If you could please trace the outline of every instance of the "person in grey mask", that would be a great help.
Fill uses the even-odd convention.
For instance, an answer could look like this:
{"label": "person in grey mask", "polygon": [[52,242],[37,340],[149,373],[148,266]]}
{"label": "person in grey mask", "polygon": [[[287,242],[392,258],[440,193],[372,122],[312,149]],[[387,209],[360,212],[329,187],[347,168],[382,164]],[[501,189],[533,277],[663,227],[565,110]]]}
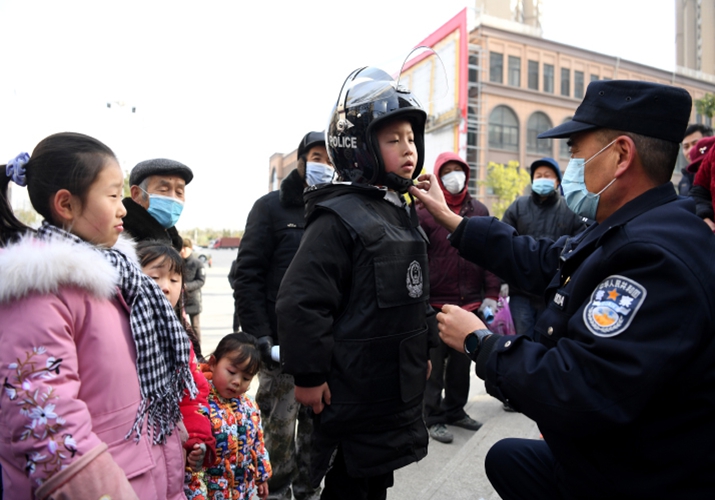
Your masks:
{"label": "person in grey mask", "polygon": [[297,166],[282,182],[279,190],[271,192],[258,199],[249,213],[236,261],[233,278],[235,308],[243,331],[255,337],[263,355],[264,364],[258,375],[259,384],[256,401],[261,410],[265,442],[273,467],[273,475],[269,481],[269,498],[306,500],[318,497],[321,491],[310,486],[309,475],[312,420],[306,408],[295,401],[293,376],[283,373],[278,363],[271,358],[271,347],[279,345],[275,308],[279,285],[298,248],[305,227],[303,191],[309,186],[332,182],[333,170],[328,156],[323,132],[310,132],[302,138],[297,151]]}
{"label": "person in grey mask", "polygon": [[489,332],[479,318],[454,305],[445,305],[437,317],[442,340],[476,360],[476,374],[485,381],[487,392],[536,421],[544,440],[510,438],[498,442],[487,452],[485,472],[501,499],[715,498],[715,433],[712,426],[715,419],[715,265],[715,236],[696,214],[693,200],[677,196],[671,178],[692,107],[692,98],[685,89],[646,81],[592,81],[572,120],[541,134],[540,138],[568,138],[571,157],[562,182],[566,202],[574,212],[597,221],[575,237],[534,239],[517,233],[512,227],[488,217],[462,218],[445,205],[441,190],[431,175],[422,175],[412,192],[450,233],[450,240],[462,256],[496,273],[508,282],[546,299],[548,305],[534,326],[538,342],[524,336],[504,336]]}

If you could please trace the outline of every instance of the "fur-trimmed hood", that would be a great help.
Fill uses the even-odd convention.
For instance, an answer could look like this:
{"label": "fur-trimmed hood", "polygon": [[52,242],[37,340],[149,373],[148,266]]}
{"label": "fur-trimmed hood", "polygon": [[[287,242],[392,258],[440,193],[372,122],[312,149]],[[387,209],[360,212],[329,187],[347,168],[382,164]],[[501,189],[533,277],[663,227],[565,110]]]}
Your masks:
{"label": "fur-trimmed hood", "polygon": [[[28,234],[18,242],[0,250],[0,303],[12,301],[33,293],[56,293],[61,286],[77,286],[100,298],[110,298],[115,294],[118,281],[118,273],[107,259],[102,254],[89,246],[74,244],[68,241],[44,241]],[[132,260],[137,261],[134,242],[128,238],[121,236],[113,248],[125,254]]]}

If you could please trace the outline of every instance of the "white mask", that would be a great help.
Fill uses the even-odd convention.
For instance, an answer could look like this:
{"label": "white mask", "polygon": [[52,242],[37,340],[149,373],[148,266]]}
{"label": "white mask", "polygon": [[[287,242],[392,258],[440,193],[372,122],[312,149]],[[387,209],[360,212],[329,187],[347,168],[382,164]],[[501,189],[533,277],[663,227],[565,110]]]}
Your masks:
{"label": "white mask", "polygon": [[461,192],[464,188],[466,180],[466,175],[464,171],[460,170],[456,170],[442,176],[441,175],[441,180],[446,190],[452,194],[457,194]]}
{"label": "white mask", "polygon": [[306,175],[305,179],[308,186],[313,186],[319,184],[328,183],[332,182],[335,171],[331,166],[325,164],[313,162],[306,162]]}

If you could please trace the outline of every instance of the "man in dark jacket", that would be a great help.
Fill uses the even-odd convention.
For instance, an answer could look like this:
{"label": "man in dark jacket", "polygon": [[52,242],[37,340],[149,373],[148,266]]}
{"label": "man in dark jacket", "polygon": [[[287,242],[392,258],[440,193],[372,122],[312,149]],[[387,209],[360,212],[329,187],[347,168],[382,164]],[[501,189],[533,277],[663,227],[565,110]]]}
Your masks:
{"label": "man in dark jacket", "polygon": [[[502,220],[517,230],[518,234],[531,236],[535,239],[546,238],[555,240],[564,235],[571,236],[585,229],[586,225],[583,218],[574,213],[560,194],[559,189],[562,178],[558,163],[552,158],[546,157],[531,163],[532,191],[530,195],[519,197],[506,210]],[[533,336],[535,323],[546,306],[543,297],[529,293],[509,283],[509,305],[517,334]]]}
{"label": "man in dark jacket", "polygon": [[136,241],[156,240],[172,245],[179,253],[182,248],[182,241],[175,226],[183,209],[185,198],[185,188],[193,178],[192,170],[182,163],[172,160],[159,158],[140,162],[131,170],[129,183],[131,196],[122,200],[128,214],[123,218],[125,231]]}
{"label": "man in dark jacket", "polygon": [[[500,279],[493,274],[459,256],[457,250],[449,243],[447,230],[437,223],[427,210],[422,208],[418,210],[419,223],[429,238],[428,252],[430,275],[430,304],[438,312],[444,304],[455,304],[482,317],[487,306],[495,313],[500,287]],[[469,395],[471,359],[440,341],[440,345],[431,350],[432,371],[425,390],[424,403],[424,419],[432,438],[443,443],[453,442],[453,434],[446,428],[447,424],[475,431],[481,427],[480,423],[469,416],[464,409]],[[434,165],[434,175],[441,187],[449,207],[456,213],[468,217],[489,215],[487,207],[469,195],[468,186],[470,170],[466,162],[455,153],[446,152],[439,155]]]}
{"label": "man in dark jacket", "polygon": [[[293,377],[282,372],[281,368],[270,359],[270,347],[279,345],[275,307],[278,290],[284,274],[296,253],[305,228],[303,191],[308,184],[329,180],[333,173],[326,150],[324,134],[320,132],[309,132],[302,140],[297,150],[298,166],[281,183],[280,190],[271,192],[257,200],[249,214],[234,269],[234,295],[237,313],[243,331],[255,336],[265,355],[266,366],[259,371],[259,385],[256,400],[261,410],[265,441],[273,466],[273,475],[269,481],[270,499],[291,498],[291,492],[297,500],[316,497],[321,489],[311,487],[309,479],[311,419],[306,408],[295,401]],[[296,420],[298,428],[296,440]]]}
{"label": "man in dark jacket", "polygon": [[204,267],[202,262],[193,255],[193,246],[192,241],[188,238],[184,238],[182,250],[180,254],[184,261],[184,272],[183,281],[185,294],[184,295],[184,311],[189,315],[191,326],[200,342],[201,339],[199,316],[202,310],[202,304],[201,289],[204,285],[206,276]]}
{"label": "man in dark jacket", "polygon": [[715,499],[715,363],[715,266],[715,237],[695,214],[693,200],[677,196],[670,180],[693,103],[687,90],[644,81],[592,81],[572,120],[542,134],[540,138],[568,138],[572,156],[564,175],[563,188],[570,208],[597,222],[575,237],[553,241],[517,235],[511,227],[487,217],[462,218],[454,214],[438,199],[441,193],[425,175],[413,192],[452,234],[451,241],[464,256],[548,299],[548,307],[537,323],[538,343],[525,336],[503,336],[486,331],[478,318],[448,304],[438,316],[442,340],[472,356],[490,394],[513,405],[538,424],[544,440],[508,438],[495,444],[486,456],[486,473],[502,499]]}

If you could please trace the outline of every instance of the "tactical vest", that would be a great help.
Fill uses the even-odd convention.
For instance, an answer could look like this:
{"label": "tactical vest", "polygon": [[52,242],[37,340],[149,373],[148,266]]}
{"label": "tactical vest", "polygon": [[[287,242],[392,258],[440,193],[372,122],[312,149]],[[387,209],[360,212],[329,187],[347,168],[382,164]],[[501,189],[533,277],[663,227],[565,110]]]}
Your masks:
{"label": "tactical vest", "polygon": [[[332,401],[321,416],[321,424],[342,427],[348,422],[353,428],[372,419],[398,415],[406,410],[419,416],[426,381],[428,352],[428,329],[426,319],[426,306],[429,296],[427,238],[421,228],[412,228],[406,211],[383,200],[351,194],[317,203],[316,207],[335,213],[350,230],[354,238],[352,280],[344,307],[333,325],[334,348],[331,370],[328,380]],[[382,422],[387,426],[395,426],[390,417]],[[376,430],[373,419],[370,429]]]}

